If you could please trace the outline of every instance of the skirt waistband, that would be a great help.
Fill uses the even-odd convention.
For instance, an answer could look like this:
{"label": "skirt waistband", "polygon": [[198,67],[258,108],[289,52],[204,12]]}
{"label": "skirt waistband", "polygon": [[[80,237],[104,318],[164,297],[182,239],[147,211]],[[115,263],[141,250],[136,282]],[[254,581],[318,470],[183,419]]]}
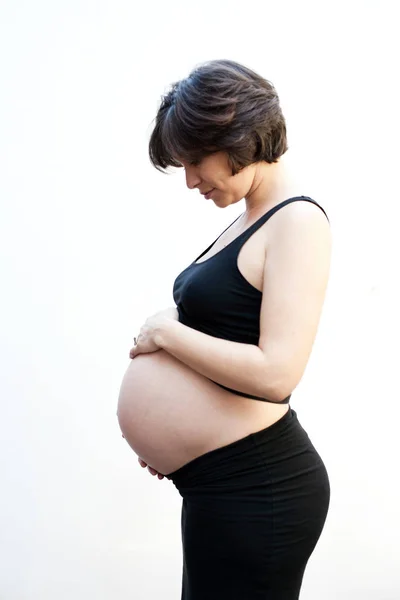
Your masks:
{"label": "skirt waistband", "polygon": [[247,477],[252,472],[263,470],[270,464],[286,459],[312,445],[306,432],[302,427],[298,420],[296,411],[289,406],[288,411],[277,421],[266,428],[219,448],[210,451],[192,460],[175,471],[164,476],[172,480],[179,491],[217,486],[224,481],[225,488],[229,479],[238,483],[242,477]]}

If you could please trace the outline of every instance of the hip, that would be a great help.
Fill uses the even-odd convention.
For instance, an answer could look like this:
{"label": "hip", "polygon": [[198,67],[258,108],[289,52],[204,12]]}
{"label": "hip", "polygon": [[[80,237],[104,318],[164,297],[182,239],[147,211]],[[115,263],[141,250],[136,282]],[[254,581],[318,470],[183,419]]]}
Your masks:
{"label": "hip", "polygon": [[219,499],[222,505],[226,504],[234,506],[235,502],[258,503],[266,509],[274,504],[274,512],[299,504],[307,504],[313,496],[320,497],[322,511],[327,510],[330,494],[330,486],[328,474],[324,462],[298,419],[296,412],[289,406],[287,412],[273,424],[224,446],[210,451],[189,462],[182,467],[166,475],[174,484],[183,498],[209,500],[215,505],[215,500]]}

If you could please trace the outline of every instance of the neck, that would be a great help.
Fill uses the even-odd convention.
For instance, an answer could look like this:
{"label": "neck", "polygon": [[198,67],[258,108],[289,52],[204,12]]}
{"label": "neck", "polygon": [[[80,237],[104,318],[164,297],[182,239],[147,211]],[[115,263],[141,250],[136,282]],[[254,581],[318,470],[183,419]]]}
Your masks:
{"label": "neck", "polygon": [[277,163],[271,163],[261,162],[256,165],[253,183],[248,195],[245,197],[246,207],[244,218],[247,220],[251,220],[278,203],[290,197],[300,193],[300,189],[291,171],[288,166],[286,158],[284,154]]}

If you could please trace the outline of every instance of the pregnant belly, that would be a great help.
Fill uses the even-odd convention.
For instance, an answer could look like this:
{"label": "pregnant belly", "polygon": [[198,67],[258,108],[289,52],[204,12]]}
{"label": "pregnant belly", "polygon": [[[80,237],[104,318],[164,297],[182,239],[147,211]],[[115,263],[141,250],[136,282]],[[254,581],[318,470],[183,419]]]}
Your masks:
{"label": "pregnant belly", "polygon": [[119,393],[117,414],[120,427],[125,439],[137,455],[160,473],[167,474],[179,468],[191,460],[211,450],[228,444],[249,434],[269,426],[283,416],[288,409],[288,405],[278,405],[250,399],[232,393],[221,388],[163,350],[152,353],[140,354],[132,360],[124,376]]}

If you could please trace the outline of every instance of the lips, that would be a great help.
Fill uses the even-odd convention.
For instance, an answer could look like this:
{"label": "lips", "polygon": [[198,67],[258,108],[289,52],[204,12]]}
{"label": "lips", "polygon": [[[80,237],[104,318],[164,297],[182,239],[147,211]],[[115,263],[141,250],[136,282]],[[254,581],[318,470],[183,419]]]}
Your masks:
{"label": "lips", "polygon": [[206,191],[203,195],[207,200],[210,199],[211,195],[215,189],[216,188],[213,188],[207,192]]}

